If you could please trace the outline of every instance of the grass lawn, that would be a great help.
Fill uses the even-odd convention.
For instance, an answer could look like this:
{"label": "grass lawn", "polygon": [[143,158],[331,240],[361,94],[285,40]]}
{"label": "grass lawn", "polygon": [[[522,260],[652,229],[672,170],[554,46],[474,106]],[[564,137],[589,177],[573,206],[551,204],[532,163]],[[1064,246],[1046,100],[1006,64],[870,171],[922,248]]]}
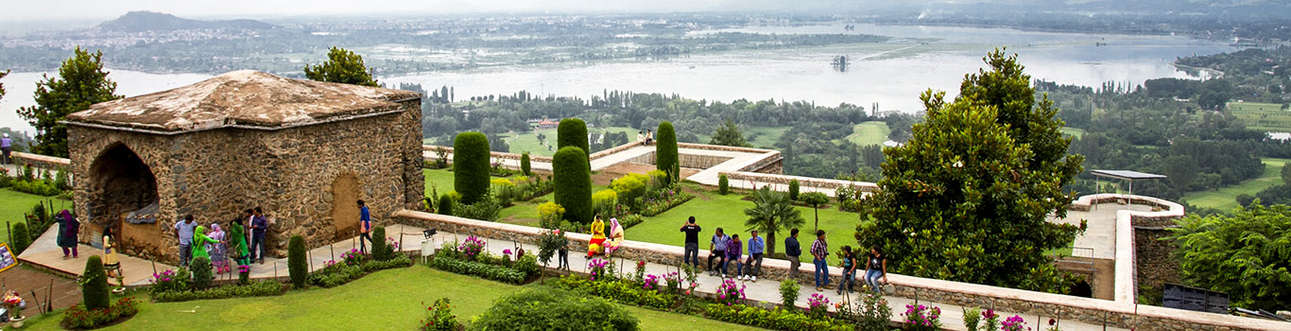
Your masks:
{"label": "grass lawn", "polygon": [[1085,129],[1067,127],[1063,127],[1059,129],[1062,134],[1074,137],[1077,139],[1081,139],[1085,133]]}
{"label": "grass lawn", "polygon": [[[774,148],[775,143],[779,140],[790,127],[786,126],[778,126],[776,127],[750,127],[743,132],[746,138],[753,137],[748,142],[755,147],[764,148]],[[705,143],[709,140],[705,139],[701,141]]]}
{"label": "grass lawn", "polygon": [[1285,132],[1291,131],[1291,111],[1284,110],[1281,104],[1246,102],[1229,102],[1227,105],[1227,110],[1238,118],[1242,120],[1249,129]]}
{"label": "grass lawn", "polygon": [[878,145],[888,140],[888,136],[891,130],[885,122],[879,121],[868,121],[856,125],[853,129],[853,133],[847,136],[846,139],[859,146],[874,145]]}
{"label": "grass lawn", "polygon": [[[529,152],[533,155],[552,156],[555,152],[554,148],[556,143],[556,139],[557,133],[555,128],[550,129],[538,129],[530,132],[517,134],[509,134],[504,138],[508,145],[510,152],[519,154],[525,152]],[[627,134],[629,141],[636,141],[636,134],[639,130],[626,127],[619,127],[597,128],[588,128],[589,135],[598,133],[623,132]],[[540,144],[537,138],[537,134],[543,134],[545,139]]]}
{"label": "grass lawn", "polygon": [[1220,188],[1216,190],[1192,192],[1184,195],[1182,199],[1195,206],[1210,208],[1215,208],[1226,211],[1237,207],[1236,196],[1243,194],[1253,195],[1265,189],[1283,183],[1280,174],[1281,168],[1291,159],[1269,158],[1262,158],[1265,169],[1260,177],[1244,181],[1238,184]]}
{"label": "grass lawn", "polygon": [[432,187],[435,187],[440,194],[442,194],[454,191],[454,179],[453,172],[446,168],[444,169],[423,169],[424,179],[425,177],[424,184],[426,195],[429,195],[432,191]]}
{"label": "grass lawn", "polygon": [[[25,213],[31,210],[33,206],[42,201],[52,201],[55,206],[55,212],[64,208],[72,208],[72,202],[52,197],[46,197],[19,192],[6,188],[0,189],[0,223],[7,222],[11,224],[25,221]],[[7,228],[0,226],[0,241],[9,242],[9,232]]]}
{"label": "grass lawn", "polygon": [[[717,227],[722,227],[727,234],[740,234],[742,240],[747,240],[749,235],[744,223],[747,218],[743,213],[744,209],[753,207],[753,202],[741,200],[744,195],[734,193],[723,196],[715,192],[702,192],[694,199],[657,216],[648,218],[642,223],[626,230],[625,239],[683,246],[684,237],[679,229],[689,216],[695,216],[698,224],[702,227],[701,249],[707,249],[707,242]],[[832,203],[828,208],[820,208],[820,229],[825,230],[831,252],[845,245],[857,247],[854,234],[858,219],[856,213],[838,211]],[[805,251],[815,239],[812,233],[814,217],[812,208],[796,206],[805,220],[804,225],[800,227],[799,241]],[[777,232],[776,252],[783,252],[783,239],[789,235],[787,230]],[[810,263],[811,256],[805,253],[799,258],[806,263]]]}
{"label": "grass lawn", "polygon": [[[524,288],[541,288],[536,282],[523,287],[440,271],[418,265],[412,267],[378,272],[337,288],[294,291],[282,296],[193,301],[170,303],[152,303],[148,300],[141,300],[140,313],[125,323],[108,327],[103,330],[222,330],[233,329],[300,330],[347,329],[356,330],[399,329],[414,329],[424,316],[425,305],[446,296],[459,321],[466,321],[488,309],[496,299]],[[686,315],[661,312],[635,307],[626,308],[639,319],[644,330],[744,330],[752,328]],[[37,330],[57,330],[61,312],[29,321],[26,327]]]}

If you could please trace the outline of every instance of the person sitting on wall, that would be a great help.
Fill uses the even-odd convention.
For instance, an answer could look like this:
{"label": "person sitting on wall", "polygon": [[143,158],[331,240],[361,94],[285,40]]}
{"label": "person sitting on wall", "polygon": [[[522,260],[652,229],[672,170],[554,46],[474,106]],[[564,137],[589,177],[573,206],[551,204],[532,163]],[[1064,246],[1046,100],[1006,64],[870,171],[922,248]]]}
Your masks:
{"label": "person sitting on wall", "polygon": [[604,232],[605,225],[599,216],[596,216],[593,223],[591,223],[592,238],[589,240],[587,257],[591,257],[600,254],[604,252],[604,248],[603,246],[606,239]]}
{"label": "person sitting on wall", "polygon": [[654,140],[654,136],[652,131],[648,129],[646,130],[645,143],[647,145],[653,144]]}
{"label": "person sitting on wall", "polygon": [[617,220],[616,218],[611,218],[611,224],[609,234],[609,239],[605,243],[605,253],[609,255],[618,250],[624,239],[624,229]]}

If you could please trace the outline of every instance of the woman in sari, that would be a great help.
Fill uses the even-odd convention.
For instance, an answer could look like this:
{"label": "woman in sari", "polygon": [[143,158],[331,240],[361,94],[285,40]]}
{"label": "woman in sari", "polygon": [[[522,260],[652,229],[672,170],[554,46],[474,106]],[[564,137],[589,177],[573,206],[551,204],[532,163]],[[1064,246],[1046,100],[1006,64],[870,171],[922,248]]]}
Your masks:
{"label": "woman in sari", "polygon": [[231,272],[226,252],[226,232],[220,227],[218,223],[212,223],[211,227],[212,231],[209,237],[217,242],[208,247],[213,268],[217,274]]}
{"label": "woman in sari", "polygon": [[235,217],[231,223],[227,236],[228,242],[228,253],[235,261],[239,266],[243,265],[247,265],[251,262],[247,259],[249,252],[246,240],[246,235],[245,228],[242,223],[242,218]]}
{"label": "woman in sari", "polygon": [[593,256],[598,255],[604,252],[604,248],[603,246],[606,239],[604,232],[604,223],[598,215],[594,219],[593,223],[591,223],[590,228],[592,232],[592,238],[589,240],[587,256],[589,258]]}
{"label": "woman in sari", "polygon": [[79,222],[68,210],[64,209],[56,217],[56,221],[60,224],[57,240],[57,245],[63,250],[64,258],[68,258],[70,252],[72,258],[78,257],[78,242]]}
{"label": "woman in sari", "polygon": [[605,252],[608,256],[618,249],[623,242],[624,238],[624,229],[617,220],[617,218],[611,218],[611,224],[608,239],[605,243]]}
{"label": "woman in sari", "polygon": [[199,257],[206,257],[209,261],[210,257],[207,247],[210,244],[220,243],[206,235],[206,228],[200,225],[195,228],[192,245],[192,258],[195,259]]}
{"label": "woman in sari", "polygon": [[104,227],[103,236],[102,240],[104,253],[102,257],[102,262],[106,272],[109,277],[117,278],[119,283],[122,276],[120,269],[119,259],[117,253],[117,247],[115,247],[115,237],[113,236],[111,227]]}

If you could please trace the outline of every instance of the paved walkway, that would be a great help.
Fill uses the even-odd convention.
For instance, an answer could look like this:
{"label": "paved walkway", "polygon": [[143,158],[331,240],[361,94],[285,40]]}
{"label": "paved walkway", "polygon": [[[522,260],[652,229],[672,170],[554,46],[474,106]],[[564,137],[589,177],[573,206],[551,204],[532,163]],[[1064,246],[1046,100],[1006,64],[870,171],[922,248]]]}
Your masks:
{"label": "paved walkway", "polygon": [[[19,258],[22,262],[34,264],[40,267],[65,274],[78,276],[83,273],[86,262],[90,256],[102,256],[103,249],[84,244],[78,246],[79,256],[75,258],[64,258],[60,247],[56,244],[58,226],[51,226],[36,240],[20,254]],[[154,263],[151,261],[122,254],[118,254],[125,285],[145,285],[151,283]],[[167,264],[155,263],[156,270],[160,271],[175,268]],[[118,284],[115,278],[109,278],[109,284]]]}
{"label": "paved walkway", "polygon": [[1050,218],[1050,222],[1071,224],[1079,226],[1081,220],[1086,220],[1088,225],[1086,232],[1078,236],[1073,243],[1073,247],[1092,249],[1092,255],[1087,251],[1083,253],[1079,250],[1073,251],[1073,256],[1103,259],[1115,259],[1116,247],[1116,215],[1118,210],[1149,211],[1153,210],[1151,206],[1135,204],[1124,205],[1109,203],[1105,204],[1096,204],[1088,211],[1082,211],[1072,210],[1067,212],[1067,217],[1062,219]]}

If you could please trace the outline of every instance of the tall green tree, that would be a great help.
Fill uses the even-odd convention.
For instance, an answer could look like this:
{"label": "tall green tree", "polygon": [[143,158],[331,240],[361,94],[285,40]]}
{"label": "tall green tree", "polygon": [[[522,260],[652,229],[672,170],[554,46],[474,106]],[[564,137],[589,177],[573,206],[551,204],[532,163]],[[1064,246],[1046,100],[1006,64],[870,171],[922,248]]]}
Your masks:
{"label": "tall green tree", "polygon": [[567,146],[557,151],[553,157],[553,176],[554,198],[555,202],[566,209],[564,218],[572,222],[585,224],[592,223],[594,212],[591,197],[591,181],[587,158],[581,149],[575,146]]}
{"label": "tall green tree", "polygon": [[770,190],[767,185],[753,192],[752,197],[755,204],[753,208],[745,209],[744,212],[749,218],[744,221],[749,230],[758,230],[766,235],[766,251],[769,256],[774,254],[777,241],[776,232],[781,229],[788,229],[800,226],[806,221],[801,217],[800,211],[793,207],[787,194]]}
{"label": "tall green tree", "polygon": [[709,144],[730,146],[743,147],[750,147],[750,145],[740,131],[739,127],[731,120],[727,119],[724,124],[718,127],[710,140]]}
{"label": "tall green tree", "polygon": [[674,128],[671,122],[664,121],[659,124],[656,133],[657,135],[655,140],[656,148],[656,168],[668,174],[670,183],[674,183],[678,182],[680,173],[679,164],[678,146]]}
{"label": "tall green tree", "polygon": [[68,153],[66,125],[59,123],[72,113],[87,109],[93,104],[122,98],[122,96],[114,94],[117,84],[107,78],[109,72],[103,69],[101,50],[92,53],[77,47],[73,56],[62,63],[57,77],[43,76],[43,80],[38,82],[34,96],[35,106],[18,108],[18,114],[36,129],[35,145],[30,147],[31,151],[38,154],[67,157]]}
{"label": "tall green tree", "polygon": [[863,247],[876,246],[884,251],[894,272],[917,276],[1056,292],[1065,291],[1067,284],[1043,251],[1068,246],[1082,229],[1073,225],[1048,223],[1048,215],[1066,216],[1065,206],[1075,197],[1061,189],[1080,169],[1081,156],[1066,156],[1068,140],[1057,130],[1063,125],[1047,96],[1036,102],[1029,78],[1015,58],[996,49],[984,58],[989,68],[965,77],[960,97],[947,104],[943,92],[926,91],[921,97],[926,109],[925,121],[912,127],[912,138],[904,145],[884,150],[886,160],[882,165],[881,190],[872,196],[874,206],[870,214],[877,222],[858,225],[857,239]]}
{"label": "tall green tree", "polygon": [[1291,299],[1291,207],[1284,205],[1265,206],[1252,203],[1249,207],[1236,209],[1231,216],[1215,215],[1205,217],[1191,216],[1179,221],[1168,240],[1172,240],[1176,247],[1175,255],[1180,263],[1181,277],[1191,285],[1227,293],[1233,305],[1268,310],[1283,309]]}
{"label": "tall green tree", "polygon": [[328,60],[319,65],[307,65],[303,68],[307,78],[317,81],[332,82],[368,86],[374,87],[379,86],[374,77],[373,71],[365,66],[363,59],[360,55],[349,50],[337,47],[331,47],[328,53]]}
{"label": "tall green tree", "polygon": [[559,122],[557,130],[557,150],[561,149],[568,146],[573,146],[578,147],[583,150],[585,155],[590,155],[590,151],[588,135],[586,124],[582,119],[574,118],[566,118]]}
{"label": "tall green tree", "polygon": [[465,204],[473,204],[485,198],[488,193],[490,182],[490,152],[488,138],[481,132],[463,132],[458,134],[454,141],[453,167],[455,191],[461,195],[461,202]]}

